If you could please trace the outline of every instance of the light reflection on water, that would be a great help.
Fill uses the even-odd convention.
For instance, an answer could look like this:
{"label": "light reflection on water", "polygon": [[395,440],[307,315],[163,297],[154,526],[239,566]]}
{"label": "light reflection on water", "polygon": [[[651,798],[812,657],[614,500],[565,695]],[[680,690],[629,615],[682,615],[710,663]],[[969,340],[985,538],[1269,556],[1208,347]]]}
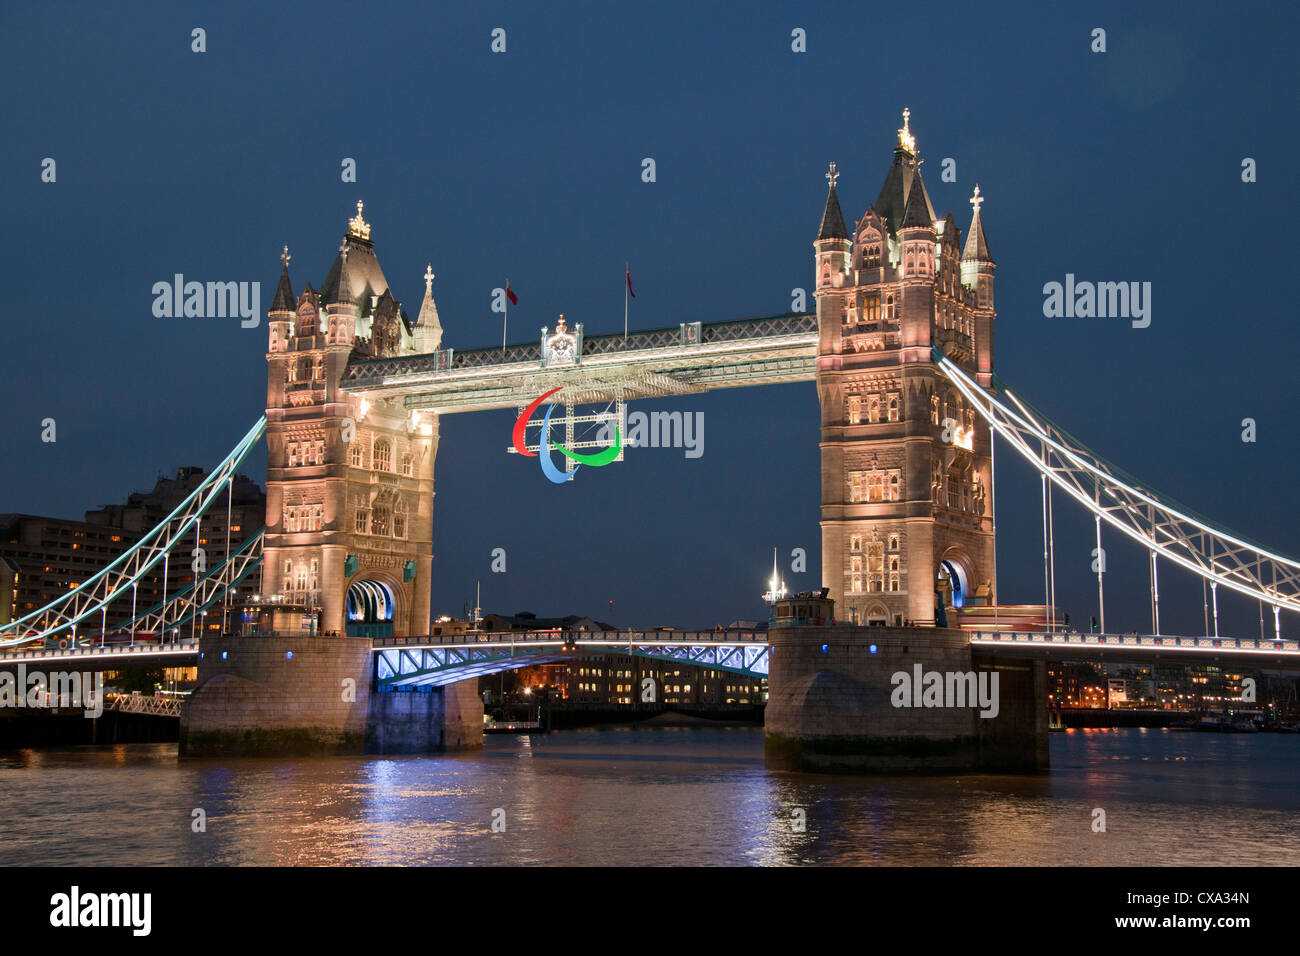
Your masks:
{"label": "light reflection on water", "polygon": [[[1052,773],[1024,776],[853,777],[772,773],[764,768],[761,728],[628,728],[486,738],[484,751],[459,755],[177,762],[174,745],[149,744],[0,753],[0,862],[11,864],[460,865],[975,864],[1295,865],[1300,859],[1299,736],[1202,734],[1138,729],[1078,731],[1052,735]],[[1092,832],[1093,807],[1106,810],[1107,833]],[[206,811],[206,832],[192,832],[193,809]],[[506,832],[492,833],[493,810],[505,810]],[[806,832],[794,832],[792,809],[806,811]]]}

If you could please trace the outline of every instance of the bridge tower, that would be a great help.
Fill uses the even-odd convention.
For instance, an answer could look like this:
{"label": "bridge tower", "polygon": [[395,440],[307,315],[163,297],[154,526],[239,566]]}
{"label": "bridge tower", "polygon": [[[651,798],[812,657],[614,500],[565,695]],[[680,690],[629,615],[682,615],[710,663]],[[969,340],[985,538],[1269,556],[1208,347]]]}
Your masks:
{"label": "bridge tower", "polygon": [[834,162],[827,174],[829,189],[815,248],[815,295],[819,332],[817,383],[821,412],[823,584],[829,587],[842,621],[866,624],[932,624],[945,619],[954,627],[952,607],[993,602],[994,562],[990,441],[975,412],[934,368],[930,348],[935,345],[990,387],[993,368],[993,266],[980,217],[982,199],[976,186],[973,217],[964,248],[952,213],[937,220],[921,176],[917,145],[905,109],[892,163],[878,197],[849,232],[840,209]]}
{"label": "bridge tower", "polygon": [[319,293],[308,284],[295,298],[290,281],[288,248],[269,318],[267,413],[268,474],[262,593],[278,610],[279,627],[353,636],[424,635],[429,631],[434,461],[438,444],[437,415],[405,409],[399,400],[368,401],[348,393],[340,384],[349,363],[438,349],[442,331],[431,291],[433,272],[427,270],[425,295],[417,321],[412,324],[383,276],[360,204]]}

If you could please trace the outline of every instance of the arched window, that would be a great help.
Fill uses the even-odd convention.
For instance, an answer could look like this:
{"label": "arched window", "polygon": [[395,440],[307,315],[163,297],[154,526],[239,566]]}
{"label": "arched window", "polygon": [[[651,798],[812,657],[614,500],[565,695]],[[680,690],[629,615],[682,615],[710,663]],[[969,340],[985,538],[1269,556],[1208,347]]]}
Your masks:
{"label": "arched window", "polygon": [[391,471],[392,444],[387,438],[380,438],[375,440],[373,454],[373,469],[377,471]]}
{"label": "arched window", "polygon": [[893,422],[899,421],[899,401],[897,397],[890,397],[888,407],[888,421]]}
{"label": "arched window", "polygon": [[371,521],[371,534],[378,536],[389,536],[391,525],[390,513],[387,507],[383,506],[376,506],[373,510]]}
{"label": "arched window", "polygon": [[349,453],[349,461],[351,466],[360,468],[364,466],[364,452],[362,442],[354,439],[350,446]]}
{"label": "arched window", "polygon": [[293,563],[291,559],[286,559],[284,563],[284,569],[282,589],[288,590],[292,587],[293,573]]}
{"label": "arched window", "polygon": [[890,480],[890,495],[889,500],[894,501],[900,500],[900,477],[895,473]]}
{"label": "arched window", "polygon": [[409,477],[413,475],[413,456],[408,452],[402,454],[402,474]]}
{"label": "arched window", "polygon": [[395,503],[393,515],[393,538],[406,539],[406,509],[404,500],[400,498]]}
{"label": "arched window", "polygon": [[310,381],[312,376],[312,361],[309,357],[305,357],[298,360],[297,375],[297,381]]}

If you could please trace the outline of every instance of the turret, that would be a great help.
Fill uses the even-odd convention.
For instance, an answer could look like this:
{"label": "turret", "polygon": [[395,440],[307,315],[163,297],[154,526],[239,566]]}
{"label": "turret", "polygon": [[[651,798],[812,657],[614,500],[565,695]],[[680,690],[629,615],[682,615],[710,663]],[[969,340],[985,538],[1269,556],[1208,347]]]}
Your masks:
{"label": "turret", "polygon": [[993,325],[995,316],[994,299],[994,274],[995,264],[991,258],[981,219],[980,208],[983,200],[977,184],[972,197],[973,217],[962,256],[961,269],[963,285],[975,292],[975,343],[977,380],[983,387],[990,387],[992,382],[993,356]]}
{"label": "turret", "polygon": [[426,289],[413,333],[413,348],[416,353],[425,354],[439,350],[443,331],[431,288],[434,274],[429,263],[424,276]]}
{"label": "turret", "polygon": [[288,263],[291,258],[286,244],[281,255],[282,263],[282,271],[273,301],[268,312],[268,333],[269,337],[268,352],[282,352],[287,350],[294,314],[294,303],[295,299],[288,272]]}
{"label": "turret", "polygon": [[815,296],[819,333],[819,355],[838,354],[841,350],[841,334],[846,305],[844,296],[833,292],[850,283],[851,257],[852,244],[849,240],[836,190],[837,171],[835,162],[831,162],[826,176],[829,187],[819,232],[815,241]]}

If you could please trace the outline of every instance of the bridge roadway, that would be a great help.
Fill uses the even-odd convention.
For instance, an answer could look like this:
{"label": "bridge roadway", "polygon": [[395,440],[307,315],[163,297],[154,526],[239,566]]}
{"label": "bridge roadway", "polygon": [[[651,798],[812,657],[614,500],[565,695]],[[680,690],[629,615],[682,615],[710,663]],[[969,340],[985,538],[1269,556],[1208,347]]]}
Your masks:
{"label": "bridge roadway", "polygon": [[[770,650],[763,631],[709,631],[659,632],[572,632],[558,631],[490,632],[422,637],[371,638],[379,687],[386,688],[417,685],[439,686],[489,673],[570,659],[575,655],[597,653],[624,654],[762,677],[767,676]],[[1090,634],[1058,632],[971,631],[970,643],[982,655],[1028,659],[1053,659],[1177,663],[1228,662],[1244,666],[1300,669],[1300,641],[1291,640],[1127,634]],[[0,652],[0,669],[12,669],[22,663],[29,668],[62,669],[66,666],[95,670],[135,666],[196,666],[200,654],[197,639],[184,638],[168,643],[9,650]]]}

